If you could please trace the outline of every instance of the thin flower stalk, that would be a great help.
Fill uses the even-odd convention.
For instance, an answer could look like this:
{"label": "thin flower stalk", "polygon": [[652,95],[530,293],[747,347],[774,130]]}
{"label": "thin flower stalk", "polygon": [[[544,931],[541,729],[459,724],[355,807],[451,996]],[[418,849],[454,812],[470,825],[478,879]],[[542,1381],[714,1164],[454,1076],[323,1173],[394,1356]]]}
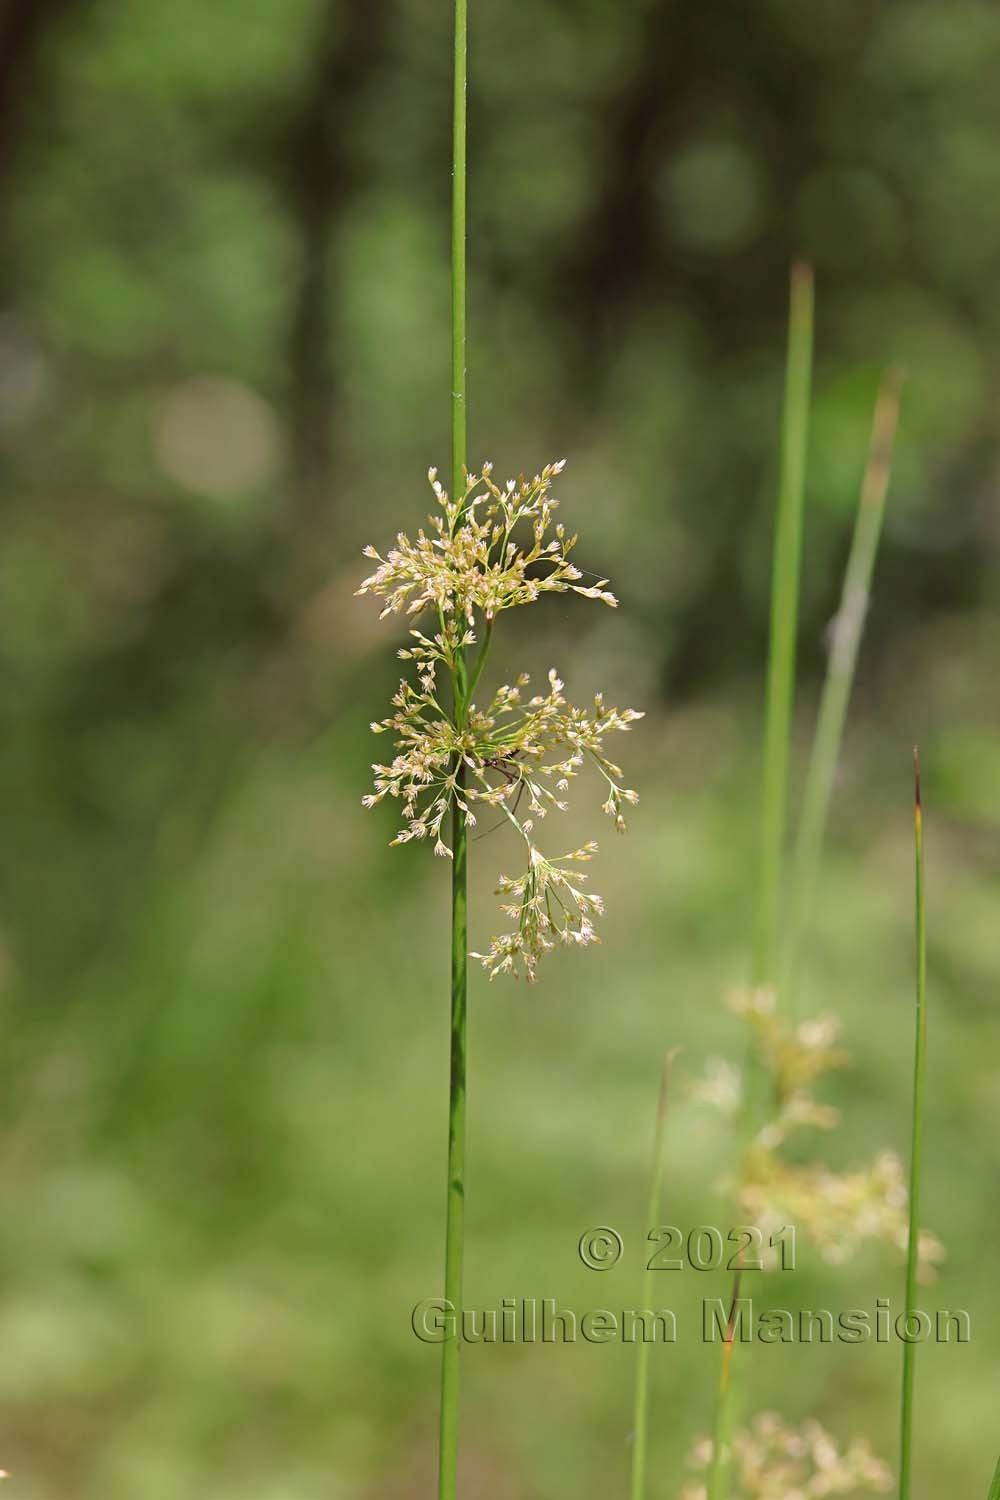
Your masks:
{"label": "thin flower stalk", "polygon": [[708,1473],[707,1491],[702,1492],[702,1500],[723,1500],[729,1491],[732,1459],[732,1432],[735,1400],[736,1396],[733,1379],[733,1358],[737,1315],[739,1304],[742,1271],[738,1268],[734,1275],[729,1315],[722,1350]]}
{"label": "thin flower stalk", "polygon": [[871,585],[887,499],[898,418],[902,378],[899,370],[891,369],[884,375],[876,400],[869,451],[861,487],[855,525],[839,605],[830,630],[828,663],[811,750],[793,856],[780,988],[783,1004],[792,996],[803,935],[813,909],[823,843],[859,649],[869,605]]}
{"label": "thin flower stalk", "polygon": [[[648,1436],[649,1344],[644,1338],[638,1342],[634,1399],[630,1500],[644,1500]],[[677,1049],[672,1049],[664,1057],[656,1120],[645,1228],[648,1234],[660,1223],[663,1169],[670,1076]],[[655,1271],[651,1267],[651,1258],[647,1258],[643,1277],[640,1307],[652,1307]]]}
{"label": "thin flower stalk", "polygon": [[[447,1160],[444,1295],[456,1313],[455,1330],[442,1346],[439,1423],[438,1500],[456,1500],[459,1434],[460,1348],[457,1331],[462,1325],[464,1302],[465,1156],[467,1081],[467,1000],[468,962],[467,831],[461,807],[466,772],[463,760],[456,755],[452,771],[456,796],[451,806],[452,864],[448,1155]],[[467,0],[455,0],[454,25],[453,176],[451,230],[452,348],[451,412],[452,491],[459,495],[466,461],[466,256]],[[467,678],[464,645],[457,645],[449,662],[453,713],[456,729],[465,721]],[[439,609],[439,619],[444,631],[443,611]]]}
{"label": "thin flower stalk", "polygon": [[[914,749],[915,943],[916,989],[914,1065],[910,1159],[909,1222],[906,1274],[906,1328],[912,1328],[917,1305],[917,1285],[924,1098],[926,1065],[926,943],[923,820],[919,755]],[[900,1500],[910,1500],[916,1342],[903,1341],[903,1356],[899,1490]]]}
{"label": "thin flower stalk", "polygon": [[453,493],[460,492],[466,461],[467,397],[467,304],[466,281],[467,243],[467,163],[466,159],[467,113],[468,27],[467,0],[455,0],[454,15],[453,116],[453,157],[451,235],[451,315],[452,329],[451,436],[452,462],[451,473]]}

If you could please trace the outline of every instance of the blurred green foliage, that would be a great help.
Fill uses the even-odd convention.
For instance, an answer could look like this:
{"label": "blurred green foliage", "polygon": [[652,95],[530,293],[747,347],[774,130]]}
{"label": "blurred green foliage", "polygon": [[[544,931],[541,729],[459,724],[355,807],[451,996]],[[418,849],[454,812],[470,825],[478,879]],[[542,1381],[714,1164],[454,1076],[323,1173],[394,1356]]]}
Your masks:
{"label": "blurred green foliage", "polygon": [[[426,467],[447,457],[450,16],[425,0],[294,0],[294,4],[9,0],[0,22],[0,762],[4,1188],[0,1381],[4,1452],[24,1500],[417,1497],[433,1474],[436,1356],[409,1333],[409,1308],[438,1289],[446,1069],[442,873],[421,851],[388,851],[389,820],[358,808],[398,641],[352,593],[362,544],[420,522]],[[909,745],[920,738],[927,770],[931,1015],[926,1216],[951,1250],[935,1299],[973,1311],[971,1347],[928,1350],[919,1374],[918,1493],[984,1492],[993,1459],[997,1130],[998,711],[996,697],[1000,282],[1000,14],[987,0],[643,3],[476,0],[471,71],[471,453],[510,471],[569,454],[563,502],[623,607],[582,627],[553,603],[540,638],[508,645],[509,661],[558,662],[578,698],[597,680],[652,711],[632,743],[645,798],[629,842],[601,851],[611,930],[599,954],[558,964],[536,993],[477,984],[473,993],[469,1300],[550,1294],[575,1307],[629,1305],[638,1294],[638,1221],[661,1050],[682,1042],[687,1067],[742,1045],[720,1001],[745,976],[760,691],[788,262],[805,253],[818,272],[818,359],[803,589],[802,745],[846,546],[878,372],[891,359],[909,369],[900,448],[802,1005],[842,1011],[859,1067],[830,1086],[846,1117],[829,1150],[848,1163],[905,1140],[910,1024]],[[470,1350],[465,1379],[467,1495],[548,1499],[624,1487],[631,1359],[627,1348]],[[895,1447],[895,1349],[759,1353],[752,1398]],[[683,1452],[709,1419],[713,1351],[687,1344],[654,1361],[653,1496],[674,1496]],[[686,1105],[670,1131],[668,1217],[698,1224],[719,1211],[704,1189],[725,1146]],[[804,1304],[859,1304],[902,1287],[900,1272],[873,1261],[835,1273],[812,1266],[797,1287]],[[618,1224],[630,1251],[603,1279],[579,1266],[574,1244],[589,1223]],[[493,897],[477,889],[473,931],[487,934]]]}

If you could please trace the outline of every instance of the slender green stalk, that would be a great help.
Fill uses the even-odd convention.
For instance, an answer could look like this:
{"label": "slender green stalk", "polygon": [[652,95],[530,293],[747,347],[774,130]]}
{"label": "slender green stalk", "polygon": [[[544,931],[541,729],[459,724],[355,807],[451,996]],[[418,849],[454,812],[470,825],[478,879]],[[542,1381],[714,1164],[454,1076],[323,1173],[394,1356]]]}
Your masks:
{"label": "slender green stalk", "polygon": [[759,865],[751,980],[756,985],[774,982],[787,817],[789,750],[794,687],[806,449],[811,382],[813,333],[813,278],[811,268],[801,262],[792,268],[790,291],[790,313],[782,433],[781,472],[774,543],[761,810]]}
{"label": "slender green stalk", "polygon": [[[467,836],[465,820],[456,800],[452,817],[452,922],[449,1121],[444,1296],[454,1316],[454,1325],[442,1348],[439,1455],[439,1500],[455,1500],[457,1489],[460,1354],[463,1299],[465,1180],[466,1054],[468,942],[467,921]],[[452,494],[458,497],[464,493],[466,452],[466,162],[467,0],[455,0],[452,237],[452,383],[451,406],[452,440]],[[452,684],[456,724],[463,723],[469,705],[465,661],[460,657],[454,669]],[[457,770],[459,796],[464,785],[465,768],[461,762]]]}
{"label": "slender green stalk", "polygon": [[742,1273],[737,1269],[734,1278],[730,1312],[722,1351],[713,1434],[713,1449],[707,1489],[707,1500],[724,1500],[729,1488],[730,1468],[729,1446],[731,1441],[735,1395],[733,1377],[733,1355]]}
{"label": "slender green stalk", "polygon": [[[906,1329],[912,1328],[912,1316],[916,1309],[919,1238],[923,1110],[926,1052],[926,935],[925,920],[923,823],[919,757],[914,749],[915,798],[914,803],[915,879],[916,990],[914,1070],[909,1199],[909,1224],[906,1271]],[[904,1342],[901,1417],[901,1445],[899,1487],[900,1500],[909,1500],[910,1491],[916,1343]]]}
{"label": "slender green stalk", "polygon": [[454,19],[453,179],[451,257],[452,323],[452,494],[457,497],[463,493],[466,458],[466,206],[467,60],[467,0],[455,0]]}
{"label": "slender green stalk", "polygon": [[[634,1401],[633,1441],[630,1500],[644,1500],[648,1429],[649,1344],[642,1338],[638,1344]],[[665,1133],[670,1075],[676,1050],[671,1050],[664,1057],[654,1139],[653,1156],[646,1215],[646,1231],[650,1232],[659,1224],[661,1201]],[[647,1261],[643,1276],[640,1307],[652,1307],[655,1271],[650,1269],[650,1256]]]}
{"label": "slender green stalk", "polygon": [[444,1295],[453,1317],[453,1327],[442,1348],[439,1484],[439,1500],[453,1500],[457,1492],[457,1472],[460,1338],[463,1303],[465,1120],[466,1112],[466,1008],[467,986],[467,840],[463,816],[456,805],[453,815],[452,940],[449,1124],[445,1276]]}
{"label": "slender green stalk", "polygon": [[998,1460],[987,1500],[1000,1500],[1000,1459]]}
{"label": "slender green stalk", "polygon": [[792,863],[787,926],[783,938],[783,958],[780,990],[785,1001],[791,993],[802,937],[812,912],[822,849],[856,663],[868,607],[874,566],[880,539],[890,477],[901,390],[901,373],[890,369],[883,378],[876,401],[869,451],[861,488],[852,542],[844,577],[839,608],[832,625],[828,664],[812,746]]}
{"label": "slender green stalk", "polygon": [[[775,984],[787,824],[789,768],[799,604],[799,585],[807,439],[812,373],[814,304],[812,269],[798,262],[791,271],[787,354],[782,418],[781,471],[774,533],[758,861],[751,973],[753,985]],[[713,1449],[708,1481],[708,1500],[725,1500],[729,1486],[728,1448],[734,1404],[732,1331],[737,1309],[741,1272],[735,1271],[730,1328],[723,1349],[713,1431]],[[754,1130],[764,1080],[752,1054],[745,1071],[747,1096],[744,1114],[748,1137]]]}

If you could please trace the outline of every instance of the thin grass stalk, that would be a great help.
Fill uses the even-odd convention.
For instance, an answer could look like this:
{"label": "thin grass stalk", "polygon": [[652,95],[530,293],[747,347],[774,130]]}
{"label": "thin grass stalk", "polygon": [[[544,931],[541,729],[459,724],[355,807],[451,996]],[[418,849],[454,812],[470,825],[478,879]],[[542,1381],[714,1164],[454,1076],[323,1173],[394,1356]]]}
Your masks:
{"label": "thin grass stalk", "polygon": [[824,838],[859,649],[868,610],[873,573],[883,525],[898,418],[902,378],[900,370],[890,369],[883,377],[876,400],[869,450],[862,482],[854,530],[837,613],[832,623],[828,663],[809,761],[793,858],[781,977],[779,990],[785,1000],[791,994],[804,931],[813,909]]}
{"label": "thin grass stalk", "polygon": [[467,235],[466,214],[467,176],[466,151],[467,121],[467,0],[455,0],[454,21],[453,173],[451,240],[452,389],[451,398],[452,477],[453,495],[457,496],[463,493],[466,458],[466,239]]}
{"label": "thin grass stalk", "polygon": [[[465,1183],[466,1057],[468,948],[467,911],[467,833],[464,819],[456,802],[452,820],[452,911],[449,1114],[444,1294],[453,1314],[453,1327],[442,1348],[439,1447],[439,1500],[455,1500],[457,1493],[460,1355],[463,1302]],[[467,0],[455,0],[452,232],[451,282],[452,290],[452,383],[451,400],[452,494],[458,497],[464,493],[466,456],[466,168]],[[452,683],[456,723],[463,724],[468,708],[467,676],[464,659],[457,660]],[[464,783],[464,767],[459,768],[459,790]]]}
{"label": "thin grass stalk", "polygon": [[[808,423],[812,378],[814,309],[814,281],[811,267],[801,261],[793,266],[790,279],[788,335],[782,417],[781,463],[774,536],[761,796],[760,829],[751,969],[753,986],[775,983],[788,812],[790,748],[798,624],[800,571]],[[729,1487],[728,1446],[733,1406],[733,1340],[730,1331],[723,1348],[713,1430],[711,1464],[708,1479],[708,1500],[725,1500]],[[747,1068],[746,1129],[752,1133],[759,1100],[751,1095],[762,1081],[750,1058]],[[737,1269],[733,1282],[731,1326],[736,1312],[741,1274]]]}
{"label": "thin grass stalk", "polygon": [[[637,1348],[636,1378],[634,1395],[633,1440],[630,1500],[644,1500],[648,1428],[649,1346],[645,1339],[640,1339]],[[671,1050],[664,1057],[654,1137],[653,1155],[647,1204],[646,1229],[649,1233],[658,1225],[660,1216],[667,1110],[670,1077],[676,1050]],[[652,1307],[655,1272],[650,1267],[649,1256],[643,1275],[640,1307]]]}
{"label": "thin grass stalk", "polygon": [[734,1277],[729,1317],[722,1350],[713,1434],[713,1450],[707,1490],[707,1500],[725,1500],[729,1487],[731,1457],[729,1449],[732,1435],[735,1392],[733,1377],[733,1357],[742,1272],[737,1270]]}
{"label": "thin grass stalk", "polygon": [[[905,1326],[909,1331],[916,1307],[919,1248],[921,1169],[926,1052],[926,946],[923,823],[919,755],[914,749],[915,918],[916,984],[914,1071],[910,1166],[908,1243],[907,1248]],[[899,1500],[910,1500],[916,1343],[904,1341],[903,1352]]]}
{"label": "thin grass stalk", "polygon": [[813,276],[810,266],[798,262],[791,272],[789,329],[782,428],[781,471],[774,542],[761,807],[759,862],[751,976],[754,986],[774,982],[787,819],[791,723],[793,708],[806,451],[811,384],[813,335]]}
{"label": "thin grass stalk", "polygon": [[999,1457],[987,1500],[1000,1500],[1000,1459]]}

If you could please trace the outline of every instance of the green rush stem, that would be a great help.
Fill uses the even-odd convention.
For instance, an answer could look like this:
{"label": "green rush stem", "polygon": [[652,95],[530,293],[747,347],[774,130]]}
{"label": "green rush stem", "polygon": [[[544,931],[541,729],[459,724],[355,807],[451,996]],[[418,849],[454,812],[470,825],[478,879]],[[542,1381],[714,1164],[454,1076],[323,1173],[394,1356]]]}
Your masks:
{"label": "green rush stem", "polygon": [[987,1500],[1000,1500],[1000,1459],[998,1460]]}
{"label": "green rush stem", "polygon": [[[793,266],[790,279],[788,336],[782,418],[780,480],[775,519],[760,814],[760,827],[751,969],[751,982],[755,987],[776,982],[788,806],[788,788],[797,637],[806,458],[813,355],[814,292],[812,268],[800,262]],[[730,1326],[723,1348],[716,1404],[707,1500],[727,1500],[730,1474],[727,1453],[735,1399],[733,1371],[734,1341],[732,1336],[742,1274],[738,1268],[734,1277]],[[754,1133],[765,1081],[762,1067],[752,1048],[746,1069],[745,1127],[749,1139]]]}
{"label": "green rush stem", "polygon": [[[464,816],[456,800],[452,813],[453,862],[449,1120],[444,1297],[453,1320],[452,1332],[442,1346],[440,1425],[439,1500],[455,1500],[457,1485],[460,1332],[462,1324],[465,1194],[465,1179],[467,938],[467,837]],[[458,771],[458,791],[464,787],[464,765]]]}
{"label": "green rush stem", "polygon": [[754,985],[773,983],[787,818],[789,749],[794,688],[804,485],[813,344],[813,278],[810,266],[800,263],[791,269],[790,308],[782,430],[781,472],[774,543],[761,807],[759,865],[751,976]]}
{"label": "green rush stem", "polygon": [[855,524],[838,611],[832,623],[828,663],[812,745],[792,863],[787,930],[783,938],[782,966],[779,990],[786,1003],[792,995],[802,938],[812,912],[823,844],[852,685],[869,602],[872,577],[881,534],[896,432],[902,379],[900,371],[891,368],[882,378],[875,406],[869,450],[861,488]]}
{"label": "green rush stem", "polygon": [[452,495],[457,498],[464,494],[466,458],[466,174],[467,90],[467,0],[454,0],[454,83],[452,229],[451,246],[452,334]]}
{"label": "green rush stem", "polygon": [[[633,1439],[630,1500],[644,1500],[648,1425],[649,1345],[644,1339],[638,1342],[634,1402]],[[658,1225],[660,1215],[665,1133],[670,1076],[676,1049],[668,1052],[664,1058],[654,1140],[653,1156],[646,1215],[645,1235]],[[640,1307],[653,1306],[653,1283],[655,1272],[650,1269],[651,1256],[644,1269]]]}
{"label": "green rush stem", "polygon": [[[457,1500],[460,1353],[462,1320],[465,1196],[466,1052],[468,949],[467,912],[467,830],[459,799],[464,800],[466,766],[460,760],[456,775],[456,795],[452,812],[452,912],[449,1117],[444,1294],[454,1316],[452,1331],[442,1346],[438,1500]],[[451,403],[453,496],[463,495],[466,452],[466,110],[467,79],[467,0],[455,0],[452,234],[452,386]],[[457,725],[463,726],[469,701],[464,654],[460,652],[453,673],[453,695]]]}
{"label": "green rush stem", "polygon": [[731,1438],[734,1397],[734,1386],[732,1378],[732,1364],[741,1279],[741,1271],[737,1269],[734,1276],[730,1313],[722,1352],[712,1440],[712,1455],[707,1488],[707,1500],[724,1500],[729,1488],[730,1464],[728,1450]]}
{"label": "green rush stem", "polygon": [[[919,1238],[923,1111],[926,1052],[926,935],[925,918],[923,824],[919,756],[914,749],[915,927],[916,969],[915,1043],[909,1198],[909,1221],[906,1270],[906,1329],[910,1328],[912,1315],[916,1309]],[[903,1355],[899,1500],[909,1500],[910,1492],[916,1343],[904,1342]]]}

